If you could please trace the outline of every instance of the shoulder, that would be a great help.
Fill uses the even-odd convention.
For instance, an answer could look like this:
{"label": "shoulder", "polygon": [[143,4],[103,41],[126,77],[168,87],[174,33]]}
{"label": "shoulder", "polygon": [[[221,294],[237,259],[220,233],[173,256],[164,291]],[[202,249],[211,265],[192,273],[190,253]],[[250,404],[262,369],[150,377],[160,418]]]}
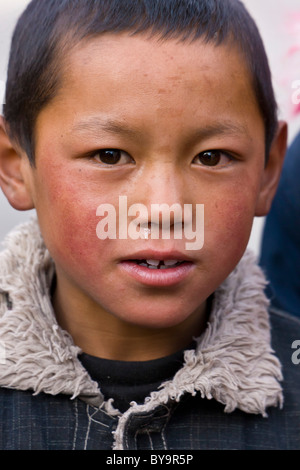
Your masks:
{"label": "shoulder", "polygon": [[272,346],[276,355],[280,361],[282,366],[284,401],[286,407],[293,416],[296,412],[299,417],[300,409],[300,318],[297,317],[283,311],[271,308],[270,312],[271,332]]}
{"label": "shoulder", "polygon": [[285,311],[280,309],[275,308],[272,306],[269,311],[271,327],[272,337],[275,342],[279,341],[282,344],[290,340],[295,337],[295,338],[300,340],[300,317],[296,316]]}
{"label": "shoulder", "polygon": [[[299,349],[300,347],[300,317],[293,315],[281,310],[271,307],[270,312],[271,336],[272,346],[283,363],[287,363],[287,365],[293,364],[292,357],[296,345],[299,341]],[[299,371],[300,373],[300,366]]]}

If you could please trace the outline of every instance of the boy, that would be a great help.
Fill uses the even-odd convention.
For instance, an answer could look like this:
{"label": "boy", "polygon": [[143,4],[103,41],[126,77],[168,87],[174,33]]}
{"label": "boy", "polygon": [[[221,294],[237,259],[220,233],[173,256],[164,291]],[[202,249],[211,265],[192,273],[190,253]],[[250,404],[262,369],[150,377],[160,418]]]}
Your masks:
{"label": "boy", "polygon": [[[276,190],[286,146],[286,124],[277,121],[276,108],[267,61],[257,29],[241,3],[233,0],[160,0],[110,1],[33,0],[19,21],[13,39],[8,74],[4,117],[1,123],[0,162],[1,186],[11,205],[18,210],[36,209],[38,219],[20,227],[9,238],[1,259],[1,339],[6,354],[1,367],[1,447],[5,449],[218,449],[299,448],[299,369],[291,362],[291,343],[300,337],[299,323],[285,314],[271,314],[272,336],[263,276],[251,255],[245,253],[254,215],[266,215]],[[187,243],[203,229],[204,240],[196,240],[196,250]],[[163,218],[169,207],[169,223]]]}

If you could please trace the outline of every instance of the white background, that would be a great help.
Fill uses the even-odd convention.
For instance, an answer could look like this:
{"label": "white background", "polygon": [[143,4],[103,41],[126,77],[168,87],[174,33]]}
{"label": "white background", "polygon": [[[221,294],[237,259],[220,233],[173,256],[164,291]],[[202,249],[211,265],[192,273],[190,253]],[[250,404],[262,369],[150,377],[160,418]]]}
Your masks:
{"label": "white background", "polygon": [[[300,47],[300,25],[297,39],[288,25],[289,18],[296,12],[300,13],[300,0],[244,0],[245,4],[256,21],[264,41],[269,58],[273,76],[275,90],[280,109],[280,117],[287,120],[290,126],[289,142],[291,141],[300,127],[300,116],[296,119],[290,114],[293,81],[300,80],[300,60],[299,67],[291,68],[286,56],[289,49],[297,40]],[[0,83],[5,81],[11,35],[16,21],[21,12],[29,2],[29,0],[0,0]],[[11,208],[0,190],[0,241],[4,239],[5,234],[17,224],[29,217],[32,211],[28,212],[19,212]],[[264,219],[255,219],[249,246],[258,254],[261,235]]]}

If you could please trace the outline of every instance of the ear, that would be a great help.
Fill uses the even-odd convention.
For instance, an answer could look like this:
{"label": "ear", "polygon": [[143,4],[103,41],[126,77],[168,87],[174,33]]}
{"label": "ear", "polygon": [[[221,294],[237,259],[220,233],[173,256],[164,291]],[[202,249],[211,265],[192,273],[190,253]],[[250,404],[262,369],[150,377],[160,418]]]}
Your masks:
{"label": "ear", "polygon": [[11,206],[20,211],[30,210],[34,208],[28,185],[26,184],[25,171],[25,166],[30,165],[26,156],[21,154],[21,153],[11,141],[6,130],[6,126],[4,118],[0,115],[0,184],[1,188]]}
{"label": "ear", "polygon": [[280,121],[278,125],[277,132],[274,139],[269,153],[268,160],[265,167],[259,196],[256,208],[255,216],[263,216],[267,215],[271,208],[272,202],[278,186],[281,174],[283,164],[287,149],[287,144],[288,130],[286,122]]}

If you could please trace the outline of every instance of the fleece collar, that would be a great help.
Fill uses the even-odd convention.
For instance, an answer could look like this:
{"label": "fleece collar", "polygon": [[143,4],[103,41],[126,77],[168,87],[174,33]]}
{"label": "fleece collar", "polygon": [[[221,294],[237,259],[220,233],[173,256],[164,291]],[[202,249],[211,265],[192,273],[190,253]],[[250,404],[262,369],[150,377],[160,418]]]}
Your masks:
{"label": "fleece collar", "polygon": [[[148,397],[143,405],[132,404],[128,411],[121,416],[119,423],[120,431],[131,413],[148,411],[171,400],[179,401],[182,396],[187,393],[194,395],[199,392],[203,398],[214,399],[225,405],[225,412],[231,412],[236,409],[265,416],[268,407],[282,405],[281,366],[270,345],[270,329],[268,311],[268,301],[264,294],[266,281],[252,254],[247,252],[235,269],[215,293],[212,310],[207,328],[197,340],[197,349],[185,351],[185,363],[172,380],[165,383]],[[0,361],[0,386],[22,390],[31,390],[36,394],[42,392],[55,395],[60,393],[82,398],[96,406],[104,406],[108,412],[119,414],[112,407],[110,401],[105,403],[97,384],[92,380],[77,357],[82,351],[75,346],[70,335],[57,325],[50,299],[50,288],[54,273],[54,264],[44,244],[36,218],[21,225],[8,236],[5,242],[6,249],[0,254],[0,338],[6,354],[5,361]],[[121,443],[117,439],[121,432],[116,437],[116,449]]]}

